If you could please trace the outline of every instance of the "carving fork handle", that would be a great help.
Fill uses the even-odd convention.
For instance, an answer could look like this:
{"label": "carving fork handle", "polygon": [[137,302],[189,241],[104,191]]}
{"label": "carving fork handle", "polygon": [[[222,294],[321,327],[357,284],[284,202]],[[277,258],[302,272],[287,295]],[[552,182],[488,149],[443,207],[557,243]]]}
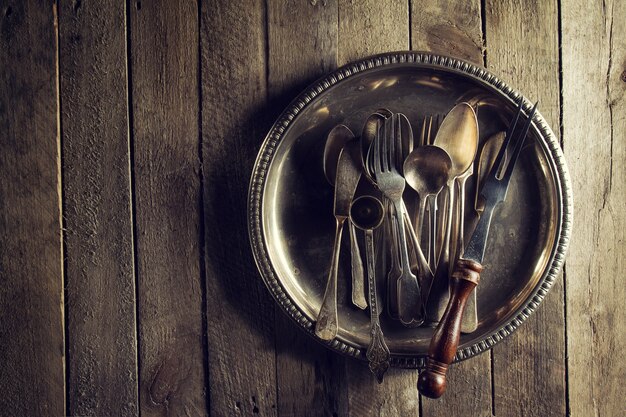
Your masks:
{"label": "carving fork handle", "polygon": [[429,348],[426,369],[420,373],[418,381],[418,390],[422,395],[432,398],[439,398],[446,390],[446,375],[449,364],[453,361],[460,339],[460,331],[463,313],[469,296],[480,280],[480,273],[483,268],[481,264],[471,260],[460,259],[456,262],[454,271],[450,279],[450,297],[445,311],[433,335]]}

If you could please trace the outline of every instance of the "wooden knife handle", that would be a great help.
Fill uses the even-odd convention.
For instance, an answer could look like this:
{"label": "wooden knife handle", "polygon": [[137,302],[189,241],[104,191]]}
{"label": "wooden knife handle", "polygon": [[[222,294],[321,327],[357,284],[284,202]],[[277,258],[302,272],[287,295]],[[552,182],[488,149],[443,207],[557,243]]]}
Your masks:
{"label": "wooden knife handle", "polygon": [[419,375],[418,384],[418,391],[425,396],[432,398],[439,398],[446,390],[446,375],[449,364],[453,361],[459,343],[461,323],[465,306],[469,296],[480,280],[480,273],[483,268],[481,264],[474,261],[459,259],[456,263],[454,271],[450,279],[450,297],[445,311],[433,335],[429,348],[426,369]]}

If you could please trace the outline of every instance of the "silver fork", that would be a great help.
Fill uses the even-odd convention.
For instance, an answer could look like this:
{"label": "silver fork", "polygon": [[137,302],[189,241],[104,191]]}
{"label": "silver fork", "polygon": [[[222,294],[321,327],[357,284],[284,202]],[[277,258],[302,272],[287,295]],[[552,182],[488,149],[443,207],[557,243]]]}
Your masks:
{"label": "silver fork", "polygon": [[397,278],[397,289],[398,315],[402,323],[408,325],[422,324],[424,318],[424,310],[417,278],[411,271],[404,222],[402,217],[404,212],[402,196],[405,186],[405,180],[399,172],[396,165],[397,154],[402,152],[401,130],[401,124],[398,114],[393,114],[380,127],[368,156],[368,165],[380,190],[392,203],[395,209],[391,217],[396,226],[399,233],[400,255],[400,274]]}

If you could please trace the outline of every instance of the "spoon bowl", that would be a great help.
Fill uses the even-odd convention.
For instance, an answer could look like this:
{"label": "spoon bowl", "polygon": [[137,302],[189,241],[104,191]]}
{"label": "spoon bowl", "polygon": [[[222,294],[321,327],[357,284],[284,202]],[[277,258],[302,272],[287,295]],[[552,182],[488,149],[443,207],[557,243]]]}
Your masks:
{"label": "spoon bowl", "polygon": [[472,106],[464,102],[455,106],[446,116],[443,120],[434,140],[434,144],[447,152],[452,162],[452,167],[450,173],[450,179],[455,178],[468,170],[474,160],[477,150],[479,136],[478,133],[478,124],[476,114]]}
{"label": "spoon bowl", "polygon": [[[462,249],[463,221],[454,222],[455,214],[457,219],[464,219],[465,191],[465,182],[473,170],[473,162],[477,152],[479,136],[477,117],[473,107],[464,101],[453,107],[443,120],[434,140],[433,144],[442,148],[449,154],[452,162],[449,179],[447,185],[447,216],[444,223],[445,226],[442,245],[439,252],[433,291],[438,302],[429,305],[429,318],[437,322],[442,315],[446,305],[450,258],[456,254],[458,245]],[[455,183],[458,179],[460,201],[455,200]],[[458,235],[461,240],[457,245]],[[453,228],[455,228],[453,237]]]}
{"label": "spoon bowl", "polygon": [[404,163],[404,175],[407,182],[419,195],[421,200],[430,195],[437,194],[449,180],[452,166],[452,161],[449,155],[445,150],[438,146],[426,145],[414,149],[408,156]]}

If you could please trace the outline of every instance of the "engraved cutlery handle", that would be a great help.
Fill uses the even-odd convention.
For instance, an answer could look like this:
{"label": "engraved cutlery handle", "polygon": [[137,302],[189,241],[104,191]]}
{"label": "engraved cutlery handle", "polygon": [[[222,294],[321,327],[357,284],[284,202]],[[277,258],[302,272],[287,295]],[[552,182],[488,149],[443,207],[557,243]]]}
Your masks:
{"label": "engraved cutlery handle", "polygon": [[379,309],[376,291],[374,243],[372,230],[366,230],[366,247],[367,269],[369,291],[370,321],[370,334],[371,338],[366,354],[369,364],[369,368],[376,377],[378,383],[382,383],[384,374],[388,369],[390,365],[390,351],[385,341],[379,320]]}
{"label": "engraved cutlery handle", "polygon": [[340,250],[343,225],[346,219],[345,217],[336,217],[336,230],[331,264],[327,283],[321,308],[316,321],[315,333],[320,339],[328,341],[334,339],[337,334],[338,329],[337,306],[337,276]]}
{"label": "engraved cutlery handle", "polygon": [[445,311],[433,335],[429,348],[426,369],[420,373],[418,381],[418,389],[421,394],[431,398],[439,398],[446,390],[446,374],[449,365],[453,360],[459,345],[461,324],[464,310],[468,298],[480,280],[480,273],[483,268],[481,264],[474,261],[459,259],[456,264],[454,271],[450,279],[450,297]]}

